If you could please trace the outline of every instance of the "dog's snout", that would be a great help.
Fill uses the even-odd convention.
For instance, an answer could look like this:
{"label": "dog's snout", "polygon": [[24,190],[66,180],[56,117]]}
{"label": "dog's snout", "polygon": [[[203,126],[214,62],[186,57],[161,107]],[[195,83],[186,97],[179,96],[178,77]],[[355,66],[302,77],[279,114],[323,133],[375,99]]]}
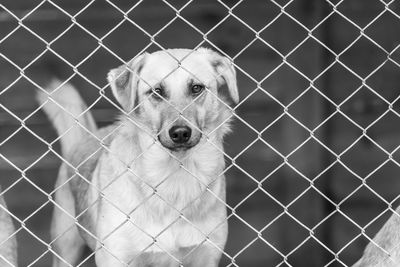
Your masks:
{"label": "dog's snout", "polygon": [[174,143],[181,144],[185,143],[189,140],[191,136],[191,132],[192,132],[190,128],[186,126],[173,126],[169,131],[169,135],[171,139]]}

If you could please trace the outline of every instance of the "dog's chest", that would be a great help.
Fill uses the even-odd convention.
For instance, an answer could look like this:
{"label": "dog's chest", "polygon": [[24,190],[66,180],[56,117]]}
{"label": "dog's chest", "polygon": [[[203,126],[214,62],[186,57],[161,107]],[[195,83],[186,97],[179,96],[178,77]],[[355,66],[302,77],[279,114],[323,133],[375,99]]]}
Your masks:
{"label": "dog's chest", "polygon": [[[127,213],[132,223],[127,223],[122,227],[120,237],[130,243],[129,247],[144,247],[151,246],[145,251],[154,252],[163,252],[163,250],[174,250],[184,247],[195,246],[202,243],[205,237],[224,219],[225,213],[224,208],[216,198],[224,199],[224,177],[217,177],[216,182],[208,183],[209,177],[199,177],[205,173],[199,173],[195,170],[188,171],[176,165],[176,168],[153,170],[149,173],[163,179],[158,181],[156,185],[149,185],[150,178],[147,173],[141,174],[140,178],[128,173],[122,176],[105,190],[106,202],[112,202],[114,207],[108,207],[115,212],[115,204],[120,212],[115,216],[108,211],[107,204],[103,213],[107,220],[103,221],[106,229],[110,229],[126,221]],[[158,245],[151,245],[153,241],[151,237],[155,237]]]}
{"label": "dog's chest", "polygon": [[[216,153],[210,153],[206,147],[191,158],[181,161],[174,160],[162,149],[153,146],[134,160],[129,160],[128,155],[118,157],[128,159],[124,162],[134,162],[128,171],[125,165],[115,158],[105,154],[99,162],[102,167],[97,175],[99,188],[104,188],[103,192],[104,196],[98,218],[98,234],[102,236],[112,229],[117,229],[111,236],[124,249],[129,248],[140,252],[147,247],[146,251],[153,252],[161,252],[165,250],[174,250],[184,247],[195,246],[202,243],[207,235],[226,217],[225,207],[217,199],[224,199],[224,177],[220,175],[224,166],[222,157]],[[153,245],[153,238],[157,240],[157,245]]]}

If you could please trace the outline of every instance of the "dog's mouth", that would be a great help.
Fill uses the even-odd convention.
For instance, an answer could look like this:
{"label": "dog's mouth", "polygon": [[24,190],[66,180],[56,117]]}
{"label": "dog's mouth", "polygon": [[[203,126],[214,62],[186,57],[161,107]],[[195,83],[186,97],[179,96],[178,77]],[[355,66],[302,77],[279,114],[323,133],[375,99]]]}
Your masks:
{"label": "dog's mouth", "polygon": [[173,152],[184,152],[189,150],[196,146],[200,141],[201,138],[201,134],[199,137],[195,138],[192,139],[187,142],[183,143],[175,143],[168,139],[164,140],[164,138],[160,135],[158,135],[158,140],[163,147]]}
{"label": "dog's mouth", "polygon": [[182,144],[177,144],[170,142],[163,142],[162,137],[161,139],[159,135],[158,138],[158,139],[162,146],[171,151],[176,152],[180,152],[189,150],[194,147],[199,143],[200,138],[195,142],[190,142]]}
{"label": "dog's mouth", "polygon": [[194,147],[196,145],[191,144],[189,145],[181,145],[171,146],[173,147],[169,146],[165,146],[163,145],[165,147],[170,150],[174,152],[177,152],[186,151]]}

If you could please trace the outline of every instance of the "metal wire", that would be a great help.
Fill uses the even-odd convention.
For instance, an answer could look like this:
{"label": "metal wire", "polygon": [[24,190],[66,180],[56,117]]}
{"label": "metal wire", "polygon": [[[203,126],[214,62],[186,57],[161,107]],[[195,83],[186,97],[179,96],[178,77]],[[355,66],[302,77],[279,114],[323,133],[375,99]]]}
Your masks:
{"label": "metal wire", "polygon": [[[129,13],[140,5],[144,0],[139,1],[125,12],[110,0],[105,0],[109,7],[122,15],[123,20],[101,37],[97,36],[78,21],[77,17],[94,4],[94,0],[90,1],[78,12],[72,15],[53,0],[43,0],[23,16],[17,16],[14,11],[0,3],[0,7],[4,12],[0,19],[10,17],[17,21],[18,26],[0,40],[0,45],[19,29],[24,29],[41,41],[47,47],[25,66],[21,67],[4,54],[0,53],[1,58],[19,70],[19,76],[0,92],[1,97],[18,82],[23,79],[50,96],[48,100],[22,119],[0,102],[0,108],[19,122],[20,126],[0,143],[0,147],[22,130],[29,132],[48,148],[46,152],[24,169],[19,167],[4,155],[0,153],[0,158],[20,173],[22,177],[0,193],[0,198],[21,181],[25,181],[47,197],[47,201],[22,221],[4,206],[0,204],[0,210],[17,222],[17,228],[4,239],[0,239],[0,248],[15,237],[19,231],[25,230],[48,249],[28,266],[34,265],[49,252],[69,266],[73,266],[55,252],[52,246],[64,233],[47,242],[35,234],[26,224],[27,220],[38,213],[45,205],[52,204],[76,222],[67,231],[76,226],[98,241],[102,245],[79,264],[83,264],[101,248],[111,252],[103,243],[120,228],[118,227],[101,240],[79,224],[78,218],[93,206],[88,208],[75,216],[71,215],[53,199],[55,192],[68,184],[76,175],[98,191],[104,200],[126,216],[126,220],[120,226],[128,222],[155,241],[143,250],[144,252],[154,245],[163,251],[181,266],[182,262],[156,242],[158,237],[179,220],[183,220],[200,232],[197,226],[183,215],[183,211],[202,196],[197,196],[185,207],[179,209],[168,202],[157,192],[157,188],[164,183],[167,178],[155,186],[151,186],[144,180],[140,180],[154,190],[154,194],[147,197],[139,206],[143,204],[155,195],[179,214],[167,227],[154,236],[142,229],[131,219],[131,215],[138,207],[128,213],[121,210],[117,203],[114,203],[101,193],[127,172],[141,179],[130,167],[144,152],[128,164],[116,156],[105,144],[105,140],[119,129],[120,125],[106,136],[98,137],[77,120],[103,99],[124,114],[128,114],[106,95],[104,91],[109,89],[109,84],[103,87],[98,86],[77,69],[100,49],[104,49],[126,66],[128,64],[103,42],[114,31],[123,23],[128,23],[139,30],[150,39],[150,43],[141,50],[139,55],[153,45],[166,52],[166,48],[155,39],[178,18],[202,36],[202,40],[194,49],[207,43],[220,53],[229,58],[237,70],[257,85],[255,89],[238,103],[236,107],[230,108],[233,112],[257,92],[262,92],[282,108],[282,113],[275,119],[261,130],[257,130],[240,115],[233,113],[234,118],[241,122],[257,136],[253,141],[234,156],[228,155],[215,144],[211,144],[226,157],[228,166],[218,175],[223,175],[234,166],[258,186],[235,205],[230,205],[209,189],[210,184],[205,184],[194,174],[182,165],[183,170],[198,180],[217,201],[223,203],[229,211],[228,219],[236,218],[255,233],[256,237],[232,256],[210,240],[209,236],[215,229],[208,233],[202,233],[204,240],[199,246],[206,242],[221,252],[230,262],[229,266],[239,266],[235,260],[256,241],[262,241],[283,259],[275,266],[293,266],[287,259],[310,240],[314,240],[334,257],[324,266],[328,266],[334,262],[347,266],[338,255],[357,238],[363,236],[382,250],[385,250],[366,233],[366,228],[377,220],[380,215],[365,226],[358,225],[356,221],[340,209],[341,205],[353,196],[362,188],[367,188],[389,207],[382,214],[387,211],[396,212],[392,207],[394,200],[390,202],[377,193],[366,181],[387,163],[391,162],[400,168],[400,164],[394,158],[394,154],[399,150],[400,146],[392,151],[388,151],[372,138],[368,131],[388,114],[400,115],[393,107],[399,96],[390,102],[367,83],[368,79],[377,72],[388,62],[400,66],[392,57],[400,45],[391,50],[386,49],[367,34],[367,30],[383,15],[389,13],[400,20],[400,16],[390,8],[395,0],[389,1],[380,0],[384,9],[364,26],[360,26],[350,18],[340,11],[340,7],[345,0],[337,1],[324,0],[331,8],[317,24],[310,29],[287,11],[295,0],[288,1],[284,4],[274,0],[269,1],[279,9],[277,16],[259,30],[254,29],[234,12],[237,7],[247,3],[243,0],[237,1],[233,6],[229,6],[223,1],[217,0],[226,11],[226,15],[217,23],[207,31],[202,31],[182,15],[183,11],[192,4],[194,0],[187,1],[182,7],[176,8],[170,1],[161,0],[176,15],[155,33],[151,34],[129,17]],[[64,80],[64,84],[70,81],[73,77],[78,76],[98,90],[100,95],[83,113],[76,116],[54,100],[51,95],[26,74],[26,70],[49,51],[73,70],[73,74]],[[55,103],[64,112],[76,120],[76,124],[52,142],[48,142],[29,127],[26,122],[49,102]],[[32,182],[25,173],[49,153],[53,153],[65,164],[74,171],[74,175],[48,193]],[[52,147],[74,127],[80,127],[99,142],[99,148],[78,166],[74,166]],[[126,170],[113,178],[111,182],[102,189],[93,184],[79,172],[79,167],[101,150],[104,150],[126,166]],[[240,56],[257,40],[281,57],[281,62],[259,81],[234,61]],[[254,38],[234,56],[230,56],[211,41],[208,36],[229,18],[233,18],[253,33]],[[334,101],[317,86],[317,80],[330,70],[335,63],[341,66],[361,81],[361,85],[340,103]],[[308,82],[309,86],[286,105],[262,86],[263,82],[276,73],[283,66],[287,66]],[[50,4],[70,19],[71,25],[49,42],[27,25],[26,19],[45,4]],[[386,160],[365,177],[358,174],[342,161],[342,156],[352,149],[364,137],[386,154]],[[282,163],[261,180],[257,179],[237,163],[237,159],[257,142],[261,142],[275,153],[282,159]],[[387,108],[380,116],[366,126],[362,126],[343,111],[343,106],[364,87],[385,103]],[[287,204],[282,203],[263,187],[263,183],[284,166],[288,167],[301,177],[309,186]],[[284,216],[288,216],[309,233],[308,237],[286,254],[281,251],[263,235],[264,231]],[[262,192],[284,210],[261,229],[256,228],[239,215],[237,209],[257,192]],[[287,59],[309,40],[314,41],[333,55],[334,60],[313,78],[308,77],[304,72]],[[315,235],[315,230],[337,213],[359,228],[360,234],[352,239],[337,252],[322,241]],[[332,199],[314,184],[335,165],[339,164],[361,181],[360,185],[339,202]],[[307,32],[307,36],[292,49],[285,54],[261,37],[261,33],[275,23],[281,17],[286,17]],[[352,48],[363,37],[386,55],[386,60],[364,77],[359,74],[342,60],[342,56]],[[307,138],[287,154],[282,152],[264,139],[262,135],[279,121],[285,115],[307,132]],[[77,27],[97,41],[97,47],[77,63],[73,64],[52,48],[53,44],[73,28]],[[314,141],[329,152],[335,160],[314,177],[309,177],[290,162],[289,158],[302,148],[308,141]],[[338,53],[321,40],[315,31],[333,15],[338,15],[358,30],[359,34],[350,44]],[[336,115],[340,115],[361,131],[360,135],[341,152],[337,153],[316,135],[317,131],[325,126]],[[329,116],[311,128],[288,111],[306,94],[313,91],[336,108]],[[334,206],[335,210],[329,213],[313,227],[307,226],[288,210],[309,191],[314,191]],[[16,266],[13,262],[1,254],[0,259],[10,266]],[[195,99],[180,111],[165,99],[162,99],[181,113],[197,100]],[[119,261],[126,266],[136,259],[125,262],[113,255]],[[179,161],[170,151],[164,150],[173,158]],[[140,126],[136,121],[129,119],[130,123]],[[193,248],[185,257],[189,256],[197,248]],[[165,79],[173,73],[174,70],[163,78]],[[185,69],[191,75],[197,79],[193,73]],[[219,98],[208,89],[208,93]],[[174,58],[178,63],[182,61]],[[222,100],[217,100],[226,105]],[[225,222],[221,221],[218,226]],[[54,92],[60,89],[61,85]]]}

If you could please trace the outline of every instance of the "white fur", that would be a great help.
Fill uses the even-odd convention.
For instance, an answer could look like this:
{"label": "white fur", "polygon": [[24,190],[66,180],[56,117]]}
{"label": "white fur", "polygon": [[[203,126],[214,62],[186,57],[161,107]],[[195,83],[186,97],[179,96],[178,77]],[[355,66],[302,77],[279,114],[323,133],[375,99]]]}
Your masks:
{"label": "white fur", "polygon": [[[7,209],[6,204],[2,195],[0,194],[0,253],[0,266],[9,267],[13,266],[17,266],[17,245],[15,236],[13,236],[15,230],[10,215],[3,209]],[[1,187],[0,192],[1,193]]]}
{"label": "white fur", "polygon": [[361,258],[352,267],[395,267],[400,265],[400,215],[399,217],[400,210],[399,206],[396,211],[383,226],[378,232],[373,239],[373,241],[368,244]]}
{"label": "white fur", "polygon": [[[53,78],[44,89],[48,92],[40,91],[37,95],[37,99],[40,104],[43,104],[43,110],[49,117],[53,124],[58,126],[58,132],[61,136],[61,142],[65,144],[71,144],[88,134],[81,127],[79,124],[83,125],[91,132],[95,132],[97,128],[96,124],[90,112],[86,112],[86,105],[75,88],[70,83],[64,83],[58,79]],[[63,145],[62,147],[64,155],[69,152],[70,145]]]}

